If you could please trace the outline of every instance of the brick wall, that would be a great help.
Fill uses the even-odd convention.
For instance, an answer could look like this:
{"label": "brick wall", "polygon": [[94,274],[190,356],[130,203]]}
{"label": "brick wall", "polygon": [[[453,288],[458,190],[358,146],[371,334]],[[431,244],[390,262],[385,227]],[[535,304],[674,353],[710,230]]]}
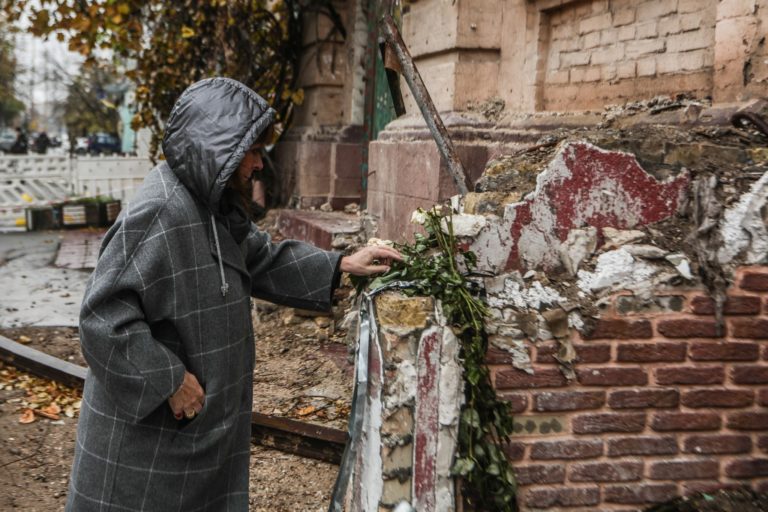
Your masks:
{"label": "brick wall", "polygon": [[541,342],[532,349],[533,375],[511,368],[507,353],[491,349],[489,358],[498,391],[510,401],[515,412],[516,434],[508,453],[516,469],[520,486],[520,502],[524,509],[582,507],[586,510],[634,510],[678,496],[708,489],[746,485],[768,493],[768,270],[768,265],[740,268],[725,306],[726,336],[717,337],[711,299],[702,290],[661,290],[651,306],[642,305],[630,295],[618,295],[604,308],[592,334],[573,340],[580,361],[576,364],[576,381],[568,384],[555,364],[553,342]]}
{"label": "brick wall", "polygon": [[683,91],[693,93],[701,97],[711,94],[717,0],[648,1],[622,0],[614,1],[598,0],[591,2],[569,3],[544,15],[542,35],[546,50],[543,56],[544,80],[541,86],[541,107],[546,110],[569,110],[574,101],[584,108],[599,106],[612,101],[650,97],[660,94],[672,94]]}

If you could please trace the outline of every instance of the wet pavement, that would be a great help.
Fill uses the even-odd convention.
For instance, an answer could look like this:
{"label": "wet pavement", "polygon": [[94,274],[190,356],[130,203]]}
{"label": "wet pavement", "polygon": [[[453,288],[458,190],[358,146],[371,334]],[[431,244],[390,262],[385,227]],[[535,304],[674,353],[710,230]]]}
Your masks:
{"label": "wet pavement", "polygon": [[[77,326],[80,305],[90,270],[94,261],[101,232],[77,231],[62,231],[58,232],[0,233],[0,328],[27,326],[47,327],[52,326]],[[59,263],[64,268],[56,267],[54,263]]]}

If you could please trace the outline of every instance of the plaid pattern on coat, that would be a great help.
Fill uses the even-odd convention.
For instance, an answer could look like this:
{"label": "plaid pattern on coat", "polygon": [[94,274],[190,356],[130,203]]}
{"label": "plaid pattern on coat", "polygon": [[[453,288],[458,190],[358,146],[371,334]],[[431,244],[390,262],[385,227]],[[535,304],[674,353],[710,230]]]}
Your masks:
{"label": "plaid pattern on coat", "polygon": [[[67,511],[248,511],[250,424],[254,354],[250,295],[301,308],[328,310],[341,256],[293,240],[275,244],[253,225],[245,241],[238,246],[223,224],[212,218],[227,179],[236,169],[245,151],[272,120],[272,113],[262,98],[237,82],[219,78],[198,82],[183,94],[170,117],[163,148],[168,161],[152,170],[133,200],[107,234],[84,297],[80,321],[81,348],[90,367],[85,386],[67,505]],[[196,376],[207,394],[203,410],[193,420],[176,421],[166,401],[181,384],[185,369]]]}

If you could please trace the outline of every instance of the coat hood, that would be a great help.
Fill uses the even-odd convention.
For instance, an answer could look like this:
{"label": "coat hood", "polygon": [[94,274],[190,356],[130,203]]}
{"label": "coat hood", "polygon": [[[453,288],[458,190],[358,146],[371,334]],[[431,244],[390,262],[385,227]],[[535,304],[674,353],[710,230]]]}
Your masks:
{"label": "coat hood", "polygon": [[213,212],[218,211],[220,198],[228,180],[238,167],[248,149],[274,120],[275,112],[262,97],[238,81],[226,78],[218,77],[201,80],[185,90],[175,104],[168,119],[162,145],[163,152],[169,166],[183,184]]}

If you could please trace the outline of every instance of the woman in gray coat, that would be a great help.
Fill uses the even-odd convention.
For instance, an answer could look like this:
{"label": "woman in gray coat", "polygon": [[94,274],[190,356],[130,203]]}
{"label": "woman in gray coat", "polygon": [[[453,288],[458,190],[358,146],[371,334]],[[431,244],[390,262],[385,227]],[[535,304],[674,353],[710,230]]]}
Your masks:
{"label": "woman in gray coat", "polygon": [[270,129],[275,113],[259,95],[233,79],[211,78],[192,85],[179,97],[168,120],[162,147],[167,160],[154,168],[104,240],[98,262],[87,286],[80,316],[81,349],[90,367],[85,385],[66,510],[71,511],[246,511],[248,507],[250,428],[254,350],[250,296],[300,308],[327,310],[341,270],[364,276],[386,270],[387,259],[401,259],[395,250],[368,247],[346,258],[294,240],[274,244],[248,220],[241,199],[253,174],[261,170],[260,137]]}

